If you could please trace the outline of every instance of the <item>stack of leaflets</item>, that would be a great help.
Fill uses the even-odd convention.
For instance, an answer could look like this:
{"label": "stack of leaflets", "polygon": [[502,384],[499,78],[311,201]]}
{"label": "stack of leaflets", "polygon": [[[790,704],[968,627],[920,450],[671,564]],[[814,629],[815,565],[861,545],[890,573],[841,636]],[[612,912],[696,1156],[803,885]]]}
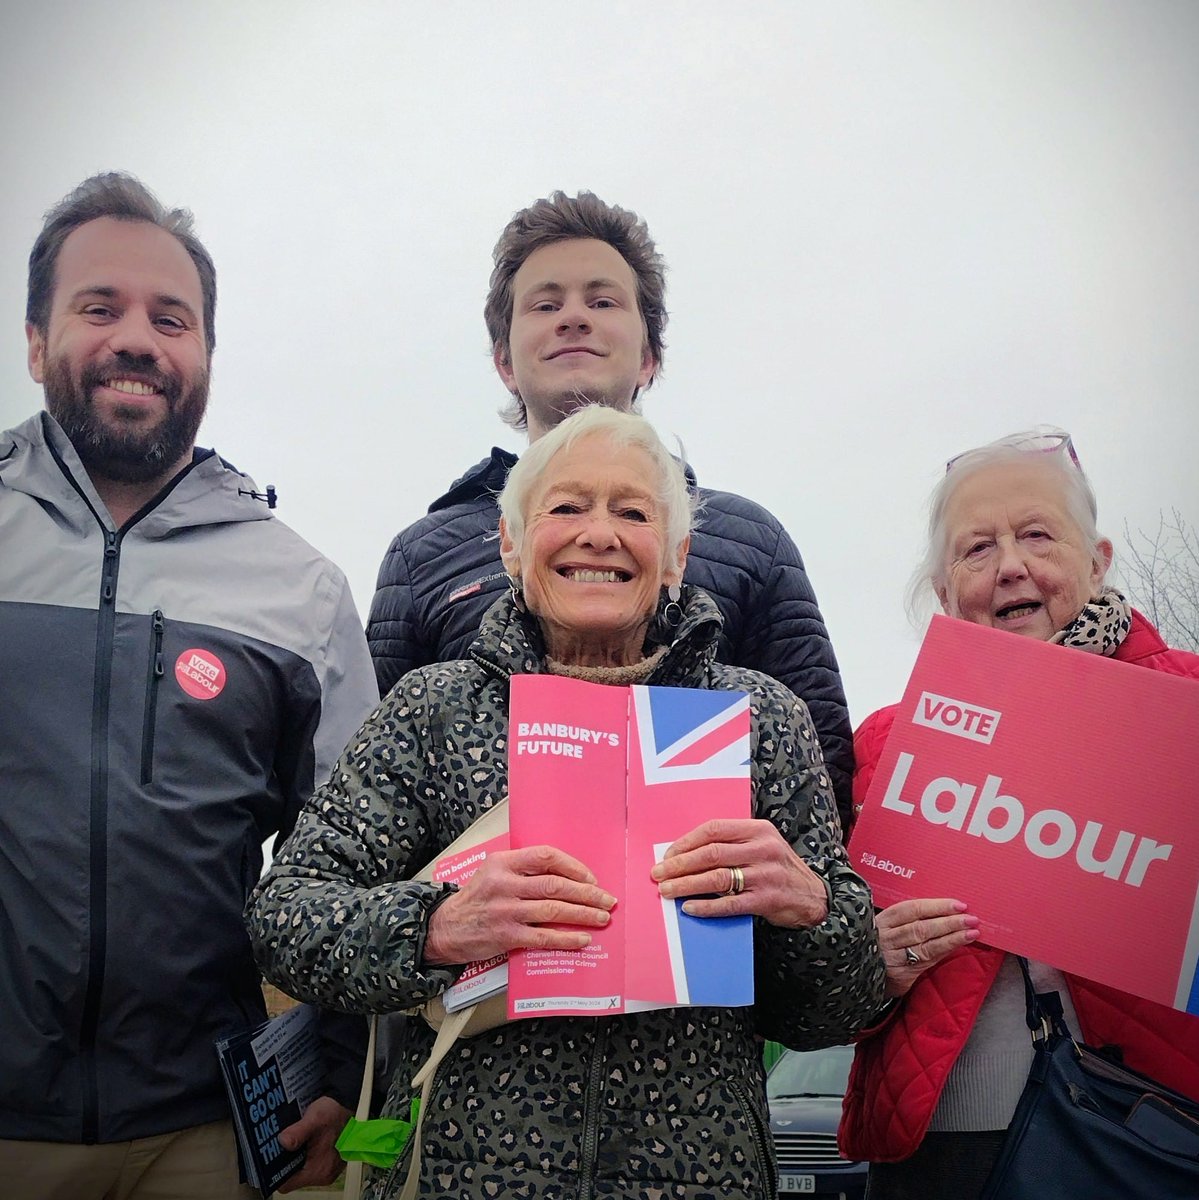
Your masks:
{"label": "stack of leaflets", "polygon": [[216,1041],[216,1049],[232,1111],[243,1179],[267,1196],[302,1167],[305,1156],[303,1149],[288,1150],[279,1143],[278,1132],[297,1121],[308,1104],[318,1096],[324,1077],[316,1010],[303,1004],[254,1029]]}
{"label": "stack of leaflets", "polygon": [[[507,987],[508,971],[508,959],[505,953],[492,958],[468,964],[458,980],[443,993],[442,1001],[447,1014],[483,1001],[503,991]],[[469,847],[448,854],[437,860],[432,873],[433,881],[461,886],[476,872],[489,855],[509,848],[509,838],[506,829]]]}

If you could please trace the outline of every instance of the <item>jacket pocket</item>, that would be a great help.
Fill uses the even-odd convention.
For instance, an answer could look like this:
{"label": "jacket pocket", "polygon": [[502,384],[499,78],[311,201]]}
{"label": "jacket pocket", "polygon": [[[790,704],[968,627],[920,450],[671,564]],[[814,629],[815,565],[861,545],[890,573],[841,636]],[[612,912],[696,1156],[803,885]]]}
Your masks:
{"label": "jacket pocket", "polygon": [[163,656],[162,652],[165,627],[164,613],[156,609],[152,615],[143,723],[140,782],[144,786],[149,784],[153,777],[154,753],[159,687],[164,674]]}

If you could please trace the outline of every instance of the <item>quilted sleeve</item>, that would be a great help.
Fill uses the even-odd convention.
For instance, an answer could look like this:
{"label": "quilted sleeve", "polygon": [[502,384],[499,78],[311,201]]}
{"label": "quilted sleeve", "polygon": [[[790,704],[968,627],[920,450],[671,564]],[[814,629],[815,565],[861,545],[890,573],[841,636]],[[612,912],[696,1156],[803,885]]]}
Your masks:
{"label": "quilted sleeve", "polygon": [[851,807],[852,735],[847,703],[834,651],[812,585],[796,545],[780,525],[764,586],[747,611],[742,651],[736,664],[757,670],[782,682],[806,704],[818,736],[843,829],[848,825]]}
{"label": "quilted sleeve", "polygon": [[826,921],[810,929],[781,929],[759,919],[755,923],[755,1021],[761,1035],[794,1048],[812,1048],[848,1041],[858,1029],[874,1021],[883,1005],[884,968],[877,941],[870,894],[865,882],[849,867],[829,781],[811,720],[802,701],[777,688],[763,686],[754,697],[757,742],[752,771],[756,814],[772,821],[795,850],[829,887],[832,901]]}
{"label": "quilted sleeve", "polygon": [[387,1012],[416,1005],[445,990],[458,971],[424,967],[422,957],[428,915],[450,888],[406,880],[436,853],[436,815],[441,789],[425,768],[429,696],[421,672],[416,672],[373,713],[349,744],[329,779],[308,801],[292,833],[252,895],[245,915],[255,955],[265,976],[289,994],[322,1007],[356,1013]]}
{"label": "quilted sleeve", "polygon": [[854,735],[854,752],[855,764],[852,790],[853,808],[850,822],[846,829],[847,841],[853,824],[865,801],[884,747],[893,724],[896,706],[889,706],[872,714],[863,721]]}
{"label": "quilted sleeve", "polygon": [[423,644],[418,611],[413,594],[410,570],[405,551],[404,536],[402,532],[393,539],[380,566],[366,629],[367,640],[373,661],[380,696],[385,696],[405,674],[436,659]]}

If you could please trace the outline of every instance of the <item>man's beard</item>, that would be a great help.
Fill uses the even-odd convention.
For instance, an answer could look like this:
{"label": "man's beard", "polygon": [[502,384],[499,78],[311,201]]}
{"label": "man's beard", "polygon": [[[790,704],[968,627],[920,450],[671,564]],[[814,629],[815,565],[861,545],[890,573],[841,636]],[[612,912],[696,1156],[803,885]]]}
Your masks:
{"label": "man's beard", "polygon": [[[192,450],[208,401],[208,375],[202,370],[185,383],[160,371],[149,359],[119,352],[109,364],[84,366],[77,385],[69,365],[62,357],[48,361],[43,383],[47,409],[62,428],[88,472],[121,483],[147,483],[161,476]],[[167,412],[154,423],[145,422],[143,408],[132,403],[125,412],[118,404],[114,414],[120,423],[113,423],[99,415],[92,400],[92,390],[124,369],[153,386],[163,395]]]}

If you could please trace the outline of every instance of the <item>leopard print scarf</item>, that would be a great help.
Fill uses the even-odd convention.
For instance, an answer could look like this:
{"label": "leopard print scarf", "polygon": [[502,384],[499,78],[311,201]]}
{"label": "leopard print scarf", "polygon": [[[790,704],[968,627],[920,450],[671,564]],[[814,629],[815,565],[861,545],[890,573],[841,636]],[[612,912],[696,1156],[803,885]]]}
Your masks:
{"label": "leopard print scarf", "polygon": [[1131,628],[1131,607],[1125,597],[1115,588],[1106,588],[1098,596],[1087,603],[1073,621],[1049,640],[1053,642],[1106,656],[1113,656]]}

